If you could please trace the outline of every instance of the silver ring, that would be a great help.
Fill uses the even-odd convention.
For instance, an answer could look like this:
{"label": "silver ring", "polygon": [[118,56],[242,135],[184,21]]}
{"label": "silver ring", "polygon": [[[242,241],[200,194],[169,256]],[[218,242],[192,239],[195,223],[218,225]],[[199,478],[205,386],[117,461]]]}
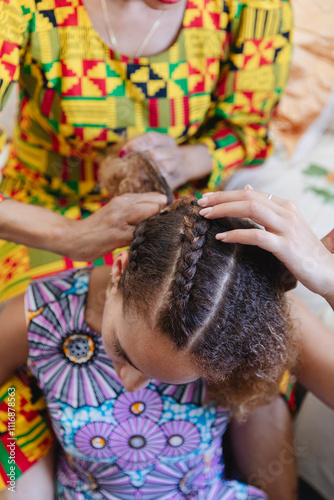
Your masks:
{"label": "silver ring", "polygon": [[271,194],[269,194],[267,198],[269,200],[271,200],[273,195]]}

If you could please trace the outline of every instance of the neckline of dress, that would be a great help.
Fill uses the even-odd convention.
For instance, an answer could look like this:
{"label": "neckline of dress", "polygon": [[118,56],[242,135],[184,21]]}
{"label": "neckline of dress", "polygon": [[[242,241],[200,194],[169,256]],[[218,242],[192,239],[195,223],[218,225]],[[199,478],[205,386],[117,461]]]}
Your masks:
{"label": "neckline of dress", "polygon": [[158,58],[167,54],[179,43],[183,35],[183,31],[185,27],[185,20],[186,12],[189,6],[190,0],[186,0],[186,4],[183,17],[181,26],[178,35],[176,39],[170,47],[159,53],[151,56],[141,56],[137,58],[133,56],[129,56],[116,52],[101,36],[95,28],[93,24],[86,6],[84,0],[80,0],[83,7],[89,23],[89,26],[92,30],[97,38],[112,55],[112,58],[118,61],[126,61],[127,63],[131,63],[135,61],[141,61],[147,63],[154,58]]}

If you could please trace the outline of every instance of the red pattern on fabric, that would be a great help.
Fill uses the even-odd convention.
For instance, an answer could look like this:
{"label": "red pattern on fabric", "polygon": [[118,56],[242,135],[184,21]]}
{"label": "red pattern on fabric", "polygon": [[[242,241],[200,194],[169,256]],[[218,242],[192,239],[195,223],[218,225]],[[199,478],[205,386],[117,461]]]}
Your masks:
{"label": "red pattern on fabric", "polygon": [[1,62],[2,67],[3,66],[4,66],[8,73],[11,80],[12,80],[15,74],[16,68],[17,67],[13,64],[7,62],[3,60]]}
{"label": "red pattern on fabric", "polygon": [[189,113],[189,97],[187,96],[186,95],[183,99],[184,117],[184,123],[188,125],[189,125],[190,118]]}
{"label": "red pattern on fabric", "polygon": [[75,9],[74,12],[70,13],[69,14],[63,21],[64,22],[59,22],[56,24],[60,27],[65,27],[78,26],[78,14],[76,6],[74,9]]}
{"label": "red pattern on fabric", "polygon": [[175,105],[175,103],[174,99],[171,99],[170,103],[171,121],[171,125],[174,126],[175,126],[176,122]]}
{"label": "red pattern on fabric", "polygon": [[158,119],[158,103],[157,99],[150,99],[149,104],[149,126],[153,128],[155,128],[159,126]]}
{"label": "red pattern on fabric", "polygon": [[[62,7],[71,7],[72,5],[72,4],[71,0],[54,0],[56,9],[57,8]],[[79,5],[82,5],[82,0],[79,0]]]}
{"label": "red pattern on fabric", "polygon": [[55,95],[55,91],[51,89],[46,89],[44,97],[41,103],[41,112],[48,117],[49,117],[51,108],[52,108],[52,103]]}
{"label": "red pattern on fabric", "polygon": [[220,19],[220,14],[218,13],[210,13],[210,16],[214,25],[216,29],[219,29]]}
{"label": "red pattern on fabric", "polygon": [[6,54],[9,55],[12,51],[18,47],[18,45],[12,42],[11,42],[4,40],[2,43],[0,50],[0,58]]}

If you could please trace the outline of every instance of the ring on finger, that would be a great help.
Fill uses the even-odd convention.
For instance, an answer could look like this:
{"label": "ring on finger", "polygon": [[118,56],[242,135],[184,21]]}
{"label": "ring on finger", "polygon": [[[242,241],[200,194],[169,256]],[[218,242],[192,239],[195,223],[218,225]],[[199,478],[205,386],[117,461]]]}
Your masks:
{"label": "ring on finger", "polygon": [[269,194],[267,198],[269,200],[271,200],[273,195],[271,194]]}

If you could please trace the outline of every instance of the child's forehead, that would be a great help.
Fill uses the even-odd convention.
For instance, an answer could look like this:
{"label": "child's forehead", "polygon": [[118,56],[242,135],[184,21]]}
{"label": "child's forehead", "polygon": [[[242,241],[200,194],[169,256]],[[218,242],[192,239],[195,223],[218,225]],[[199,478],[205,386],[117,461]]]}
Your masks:
{"label": "child's forehead", "polygon": [[150,328],[145,320],[137,315],[129,316],[130,322],[126,320],[117,332],[118,340],[127,357],[136,368],[150,378],[173,384],[181,384],[191,382],[199,378],[199,376],[193,364],[191,355],[185,350],[177,349],[173,342],[168,336]]}

